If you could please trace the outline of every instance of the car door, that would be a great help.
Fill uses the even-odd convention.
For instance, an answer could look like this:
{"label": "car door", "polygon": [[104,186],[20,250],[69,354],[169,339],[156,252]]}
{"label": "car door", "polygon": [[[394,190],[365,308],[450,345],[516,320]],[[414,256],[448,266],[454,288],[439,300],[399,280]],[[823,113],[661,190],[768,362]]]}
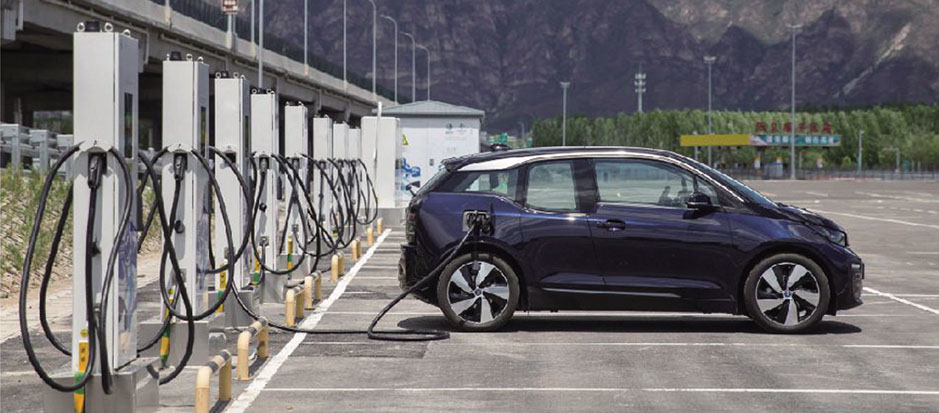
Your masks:
{"label": "car door", "polygon": [[709,195],[713,204],[719,205],[720,198],[714,188],[702,178],[676,165],[660,160],[630,158],[614,158],[592,160],[596,191],[596,205],[588,218],[606,287],[611,293],[631,295],[635,298],[625,306],[641,308],[680,303],[695,305],[685,299],[725,300],[733,289],[731,272],[732,242],[728,216],[721,210],[703,212],[689,210],[685,205],[687,198],[695,191]]}
{"label": "car door", "polygon": [[588,290],[603,292],[603,278],[597,263],[587,215],[584,211],[584,199],[589,189],[580,182],[587,173],[589,166],[586,160],[556,160],[538,162],[527,166],[523,171],[525,190],[522,200],[524,207],[520,217],[520,230],[523,240],[521,250],[530,272],[527,278],[543,291],[535,291],[536,294],[575,294],[579,291]]}

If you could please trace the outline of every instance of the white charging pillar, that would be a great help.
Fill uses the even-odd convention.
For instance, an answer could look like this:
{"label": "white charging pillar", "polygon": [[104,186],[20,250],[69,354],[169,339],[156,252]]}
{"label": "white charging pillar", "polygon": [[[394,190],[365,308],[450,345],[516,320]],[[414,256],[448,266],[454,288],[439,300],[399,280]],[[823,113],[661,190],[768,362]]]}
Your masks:
{"label": "white charging pillar", "polygon": [[[318,117],[313,119],[313,151],[311,156],[318,161],[323,161],[332,157],[333,145],[333,123],[331,119],[327,117]],[[328,223],[329,212],[332,205],[332,193],[328,183],[322,174],[320,169],[312,165],[309,166],[313,169],[312,180],[313,178],[313,191],[311,195],[314,197],[314,206],[322,224]],[[322,167],[329,171],[331,167],[328,163]],[[327,231],[332,228],[326,226]]]}
{"label": "white charging pillar", "polygon": [[[242,76],[236,74],[233,78],[224,72],[218,72],[215,81],[215,146],[231,160],[249,185],[251,174],[246,162],[251,147],[250,136],[250,89],[248,81]],[[250,325],[253,321],[235,301],[234,294],[240,294],[242,300],[252,311],[256,312],[257,306],[250,282],[253,260],[253,250],[249,242],[241,256],[233,266],[231,273],[217,277],[217,290],[220,294],[225,289],[225,283],[232,282],[234,289],[224,304],[226,325],[233,327],[242,327]],[[223,159],[215,159],[216,178],[219,184],[230,222],[232,239],[237,253],[246,232],[250,215],[241,185],[235,174]],[[219,214],[218,199],[216,199],[216,214],[213,243],[213,249],[217,268],[227,259],[227,241],[224,224]]]}
{"label": "white charging pillar", "polygon": [[403,219],[403,209],[395,207],[396,181],[396,165],[401,157],[400,145],[398,143],[403,138],[400,120],[396,118],[380,116],[381,117],[362,117],[363,155],[371,176],[378,200],[379,217],[383,218],[386,223],[396,223]]}
{"label": "white charging pillar", "polygon": [[[147,365],[156,362],[155,358],[137,358],[137,272],[136,231],[133,213],[127,231],[118,242],[114,242],[126,204],[136,209],[136,182],[127,187],[118,160],[104,152],[111,148],[118,149],[130,168],[136,162],[138,119],[138,76],[139,68],[138,41],[130,36],[130,32],[114,33],[111,23],[86,22],[80,24],[73,38],[74,76],[73,112],[74,120],[74,142],[83,149],[74,159],[72,176],[74,201],[73,206],[73,300],[71,345],[72,361],[69,370],[53,377],[62,384],[73,384],[77,374],[84,372],[90,349],[85,298],[86,280],[90,277],[97,305],[102,305],[107,262],[113,250],[118,250],[107,306],[107,318],[103,327],[108,350],[107,361],[114,374],[114,392],[109,395],[104,394],[97,376],[85,387],[85,411],[128,412],[151,409],[159,406],[159,384],[146,371]],[[96,204],[94,238],[96,252],[86,251],[86,239],[91,189],[88,185],[90,158],[102,156],[106,160],[100,178]],[[73,411],[73,394],[61,393],[49,388],[43,396],[43,409],[49,411]],[[99,352],[92,370],[94,377],[101,373],[101,356]],[[86,274],[86,258],[91,260],[91,274]]]}
{"label": "white charging pillar", "polygon": [[[166,155],[162,173],[162,195],[167,213],[171,213],[175,189],[175,157],[187,154],[189,150],[195,149],[204,154],[208,143],[209,113],[209,88],[208,65],[187,55],[186,60],[164,60],[163,67],[162,138],[164,146],[171,152]],[[175,220],[170,223],[174,230],[172,242],[179,260],[194,313],[204,312],[208,306],[207,290],[209,262],[209,226],[208,181],[206,171],[193,155],[185,155],[185,175],[182,179]],[[168,274],[167,279],[168,284],[175,284]]]}
{"label": "white charging pillar", "polygon": [[[256,243],[259,249],[258,254],[268,268],[277,269],[277,262],[279,247],[278,225],[279,221],[279,204],[277,198],[277,178],[280,165],[271,155],[279,153],[279,136],[278,99],[276,93],[270,91],[251,94],[251,143],[259,173],[259,184],[261,179],[265,180],[263,191],[259,196],[260,203],[254,227]],[[261,286],[261,302],[283,302],[283,276],[267,273]],[[269,165],[264,173],[260,173],[265,162]]]}
{"label": "white charging pillar", "polygon": [[[284,207],[291,212],[286,218],[288,235],[293,241],[284,246],[281,262],[285,269],[289,261],[291,269],[296,268],[300,271],[295,273],[300,277],[306,276],[309,261],[305,259],[300,267],[296,266],[305,248],[305,243],[308,236],[300,218],[301,208],[306,208],[307,204],[301,186],[306,186],[308,162],[304,155],[309,154],[309,135],[308,110],[303,104],[285,106],[284,112],[285,126],[284,155],[293,165],[299,175],[295,194],[289,179],[285,179],[286,195],[284,199],[288,204]],[[298,197],[298,204],[291,207],[290,202],[294,196]],[[288,278],[293,277],[293,272]],[[292,174],[291,170],[286,172]]]}

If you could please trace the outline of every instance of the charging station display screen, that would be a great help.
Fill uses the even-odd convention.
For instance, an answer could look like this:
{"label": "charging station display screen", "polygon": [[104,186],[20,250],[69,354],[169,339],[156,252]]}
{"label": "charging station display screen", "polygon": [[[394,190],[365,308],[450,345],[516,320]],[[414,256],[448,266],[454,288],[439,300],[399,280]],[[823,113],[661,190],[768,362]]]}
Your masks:
{"label": "charging station display screen", "polygon": [[125,158],[132,159],[134,158],[133,148],[134,138],[133,140],[134,114],[134,101],[132,93],[124,93],[123,100],[123,150]]}

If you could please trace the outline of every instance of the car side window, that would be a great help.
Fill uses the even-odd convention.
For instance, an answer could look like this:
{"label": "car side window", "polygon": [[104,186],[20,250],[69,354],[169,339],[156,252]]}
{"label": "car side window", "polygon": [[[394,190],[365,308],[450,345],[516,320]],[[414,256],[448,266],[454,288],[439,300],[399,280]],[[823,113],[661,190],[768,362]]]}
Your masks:
{"label": "car side window", "polygon": [[553,161],[534,164],[529,168],[526,201],[526,205],[535,209],[559,212],[573,212],[577,210],[577,197],[573,161]]}
{"label": "car side window", "polygon": [[682,169],[662,162],[636,159],[602,159],[594,162],[599,201],[607,203],[652,205],[683,208],[689,196],[696,191],[708,195],[715,206],[719,204],[717,192],[711,185]]}
{"label": "car side window", "polygon": [[516,195],[517,181],[517,169],[511,169],[509,170],[470,172],[461,172],[456,174],[444,184],[441,190],[447,192],[470,193],[491,193],[505,196],[510,199],[514,200]]}

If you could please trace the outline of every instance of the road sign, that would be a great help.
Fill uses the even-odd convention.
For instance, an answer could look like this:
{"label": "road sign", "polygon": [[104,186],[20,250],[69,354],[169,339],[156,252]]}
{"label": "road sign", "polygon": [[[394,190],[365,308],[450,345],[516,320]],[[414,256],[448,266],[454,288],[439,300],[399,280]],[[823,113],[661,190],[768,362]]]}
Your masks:
{"label": "road sign", "polygon": [[[743,134],[727,134],[719,135],[714,134],[710,135],[681,135],[679,144],[684,147],[695,146],[754,146],[758,147],[773,146],[788,146],[792,137],[788,134],[757,134],[753,135]],[[801,147],[829,147],[841,145],[841,135],[823,134],[819,135],[813,134],[795,134],[795,145]]]}
{"label": "road sign", "polygon": [[237,14],[239,11],[238,0],[221,0],[221,7],[223,12],[230,15]]}

